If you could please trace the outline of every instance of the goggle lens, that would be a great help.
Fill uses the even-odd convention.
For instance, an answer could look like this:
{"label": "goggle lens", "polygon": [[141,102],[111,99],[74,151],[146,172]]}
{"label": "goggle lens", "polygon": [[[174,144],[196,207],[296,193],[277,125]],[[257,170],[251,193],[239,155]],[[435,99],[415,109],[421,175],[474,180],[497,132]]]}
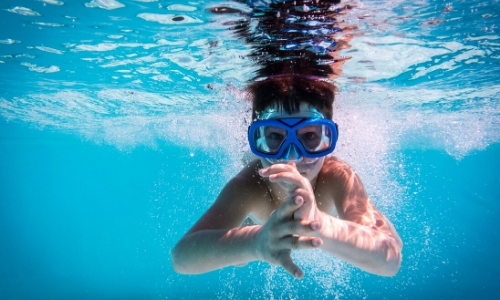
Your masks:
{"label": "goggle lens", "polygon": [[296,135],[298,139],[304,147],[307,152],[312,154],[322,152],[331,147],[332,136],[331,132],[327,126],[323,125],[311,125],[300,128],[296,131]]}
{"label": "goggle lens", "polygon": [[282,145],[286,139],[288,134],[288,131],[282,128],[271,126],[260,126],[255,131],[255,135],[254,139],[256,142],[256,148],[260,151],[267,154],[276,154],[280,149]]}

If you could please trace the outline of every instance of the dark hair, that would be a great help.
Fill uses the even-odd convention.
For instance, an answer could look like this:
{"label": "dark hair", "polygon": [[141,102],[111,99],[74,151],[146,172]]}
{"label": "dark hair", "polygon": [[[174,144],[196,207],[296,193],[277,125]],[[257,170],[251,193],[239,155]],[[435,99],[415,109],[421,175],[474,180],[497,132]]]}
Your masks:
{"label": "dark hair", "polygon": [[247,87],[247,91],[251,94],[253,104],[252,111],[252,118],[254,121],[257,117],[257,112],[262,112],[267,108],[273,105],[277,105],[280,109],[284,109],[288,113],[293,113],[299,111],[300,103],[304,102],[309,104],[323,112],[326,118],[332,119],[333,115],[333,107],[335,87],[331,84],[327,82],[295,74],[296,75],[284,75],[268,78],[264,80],[254,82]]}

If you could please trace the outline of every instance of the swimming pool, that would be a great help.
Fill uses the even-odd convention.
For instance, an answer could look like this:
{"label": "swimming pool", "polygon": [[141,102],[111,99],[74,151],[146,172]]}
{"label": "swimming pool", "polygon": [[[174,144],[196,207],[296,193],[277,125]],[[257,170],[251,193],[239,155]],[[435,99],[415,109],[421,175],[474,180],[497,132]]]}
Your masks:
{"label": "swimming pool", "polygon": [[233,16],[209,14],[205,8],[230,3],[219,1],[91,1],[1,1],[0,77],[0,294],[7,299],[116,299],[255,298],[262,299],[361,298],[376,299],[493,298],[497,293],[498,271],[493,262],[500,240],[495,218],[500,212],[499,197],[500,135],[499,38],[498,27],[500,4],[496,1],[443,2],[439,1],[359,2],[350,20],[360,28],[343,55],[352,57],[343,65],[343,76],[335,80],[339,89],[334,116],[341,129],[336,155],[355,166],[376,206],[392,220],[404,242],[402,269],[395,278],[384,278],[362,272],[340,261],[328,259],[319,252],[294,254],[307,273],[302,281],[293,280],[280,269],[261,262],[195,276],[175,275],[170,262],[170,249],[210,205],[226,181],[240,169],[246,152],[245,122],[250,115],[242,88],[255,67],[245,58],[249,50],[223,23]]}

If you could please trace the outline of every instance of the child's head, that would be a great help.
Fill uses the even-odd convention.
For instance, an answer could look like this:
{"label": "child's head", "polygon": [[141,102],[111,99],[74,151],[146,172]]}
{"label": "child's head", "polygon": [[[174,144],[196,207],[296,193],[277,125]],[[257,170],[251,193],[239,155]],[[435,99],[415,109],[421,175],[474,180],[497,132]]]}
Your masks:
{"label": "child's head", "polygon": [[[252,84],[248,89],[253,97],[253,117],[254,122],[261,120],[289,118],[323,118],[331,120],[333,114],[334,86],[325,82],[311,79],[295,75],[270,78]],[[282,142],[274,143],[286,136],[285,129],[279,129],[278,125],[260,125],[256,123],[249,128],[249,142],[256,150],[255,154],[259,155],[263,166],[267,167],[273,164],[294,161],[299,172],[311,181],[317,175],[321,168],[325,157],[318,153],[319,157],[304,156],[305,152],[323,151],[327,152],[335,147],[337,132],[332,124],[328,125],[320,125],[315,121],[314,125],[306,125],[293,133],[299,140],[287,145]],[[273,155],[280,157],[270,159]]]}
{"label": "child's head", "polygon": [[333,85],[323,81],[310,79],[305,76],[297,75],[290,75],[271,78],[253,83],[247,88],[251,95],[253,104],[252,120],[260,119],[259,115],[270,107],[277,107],[290,114],[300,111],[301,103],[306,103],[320,111],[327,119],[332,119],[333,115],[334,87]]}

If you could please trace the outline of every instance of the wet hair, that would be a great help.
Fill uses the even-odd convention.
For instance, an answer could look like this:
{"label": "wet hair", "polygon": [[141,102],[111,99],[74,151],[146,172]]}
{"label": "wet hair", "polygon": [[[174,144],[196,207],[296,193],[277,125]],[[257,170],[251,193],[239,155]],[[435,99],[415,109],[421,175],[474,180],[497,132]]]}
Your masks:
{"label": "wet hair", "polygon": [[254,82],[247,87],[247,91],[250,93],[252,102],[252,119],[257,120],[257,113],[262,113],[267,107],[275,106],[291,114],[299,111],[301,102],[307,103],[314,107],[323,113],[326,118],[332,119],[333,115],[333,107],[335,87],[331,84],[321,80],[313,79],[307,76],[294,75],[284,76],[271,77],[264,80]]}
{"label": "wet hair", "polygon": [[[353,37],[348,32],[356,28],[345,23],[343,15],[354,7],[349,4],[339,6],[340,0],[317,0],[313,2],[309,0],[282,1],[261,1],[233,0],[247,6],[251,11],[225,6],[211,7],[209,11],[216,14],[232,14],[233,16],[223,24],[250,47],[250,52],[243,58],[248,58],[256,67],[247,90],[251,97],[253,109],[252,117],[253,121],[270,106],[288,113],[298,112],[303,101],[320,111],[330,120],[333,116],[333,107],[335,88],[330,82],[342,74],[341,67],[347,58],[339,55],[339,51],[349,47],[348,41]],[[341,32],[341,37],[336,35]]]}

